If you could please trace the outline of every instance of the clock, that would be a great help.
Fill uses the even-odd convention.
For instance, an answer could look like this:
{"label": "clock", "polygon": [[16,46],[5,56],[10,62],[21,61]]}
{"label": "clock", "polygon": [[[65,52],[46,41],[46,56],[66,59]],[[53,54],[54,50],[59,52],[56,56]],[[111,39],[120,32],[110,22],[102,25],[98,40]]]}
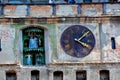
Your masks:
{"label": "clock", "polygon": [[64,30],[61,36],[60,42],[61,46],[65,52],[67,54],[74,57],[81,58],[82,58],[90,54],[90,53],[93,49],[95,45],[95,38],[91,30],[86,27],[79,25],[74,25],[72,26],[71,26]]}

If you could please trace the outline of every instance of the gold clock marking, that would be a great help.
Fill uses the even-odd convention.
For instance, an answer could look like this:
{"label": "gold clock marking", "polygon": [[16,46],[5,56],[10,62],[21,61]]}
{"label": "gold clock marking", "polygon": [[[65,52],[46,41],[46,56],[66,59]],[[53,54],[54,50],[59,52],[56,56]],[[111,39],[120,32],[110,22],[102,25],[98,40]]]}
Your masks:
{"label": "gold clock marking", "polygon": [[91,34],[87,34],[86,37],[92,36],[91,35]]}
{"label": "gold clock marking", "polygon": [[74,53],[74,51],[72,49],[67,52],[71,55],[75,54]]}
{"label": "gold clock marking", "polygon": [[66,49],[70,49],[70,45],[68,44],[66,45],[65,46]]}
{"label": "gold clock marking", "polygon": [[82,51],[82,53],[87,54],[88,54],[88,51],[87,50],[83,48]]}
{"label": "gold clock marking", "polygon": [[92,41],[90,40],[89,38],[87,41],[88,43]]}
{"label": "gold clock marking", "polygon": [[69,30],[73,33],[72,34],[74,33],[72,29]]}
{"label": "gold clock marking", "polygon": [[64,40],[64,43],[67,43],[65,44],[69,43],[69,40]]}

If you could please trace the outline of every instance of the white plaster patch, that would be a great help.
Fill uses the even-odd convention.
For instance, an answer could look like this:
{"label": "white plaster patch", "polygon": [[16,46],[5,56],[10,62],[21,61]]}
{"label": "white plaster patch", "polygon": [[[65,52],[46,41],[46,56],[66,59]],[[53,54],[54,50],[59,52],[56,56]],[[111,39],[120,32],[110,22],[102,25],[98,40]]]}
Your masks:
{"label": "white plaster patch", "polygon": [[120,45],[120,36],[117,36],[119,37],[115,37],[117,38],[115,39],[117,44]]}
{"label": "white plaster patch", "polygon": [[0,53],[0,63],[3,64],[8,64],[16,62],[15,61],[14,47],[15,33],[15,29],[10,27],[11,26],[4,25],[2,26],[0,26],[0,30],[1,44],[2,51]]}

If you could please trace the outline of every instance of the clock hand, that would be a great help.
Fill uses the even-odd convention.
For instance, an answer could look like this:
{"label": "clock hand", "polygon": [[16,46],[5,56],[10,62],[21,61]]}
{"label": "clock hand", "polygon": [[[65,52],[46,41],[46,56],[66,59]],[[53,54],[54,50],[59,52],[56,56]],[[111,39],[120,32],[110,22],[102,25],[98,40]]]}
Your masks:
{"label": "clock hand", "polygon": [[85,33],[77,40],[79,41],[89,33],[89,31]]}
{"label": "clock hand", "polygon": [[85,43],[80,41],[75,38],[74,40],[78,42],[84,46],[90,49],[91,49],[91,46]]}

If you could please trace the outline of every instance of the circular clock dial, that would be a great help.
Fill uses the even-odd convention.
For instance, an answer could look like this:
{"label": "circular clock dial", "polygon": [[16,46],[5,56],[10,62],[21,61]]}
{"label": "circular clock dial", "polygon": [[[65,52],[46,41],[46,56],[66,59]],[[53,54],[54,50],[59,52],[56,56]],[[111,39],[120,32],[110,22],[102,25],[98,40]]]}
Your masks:
{"label": "circular clock dial", "polygon": [[93,33],[87,28],[83,26],[79,25],[75,25],[73,26],[72,26],[66,29],[62,34],[60,42],[63,49],[68,55],[70,55],[74,57],[81,58],[87,56],[89,53],[90,55],[90,53],[94,47],[95,43],[95,39]]}

